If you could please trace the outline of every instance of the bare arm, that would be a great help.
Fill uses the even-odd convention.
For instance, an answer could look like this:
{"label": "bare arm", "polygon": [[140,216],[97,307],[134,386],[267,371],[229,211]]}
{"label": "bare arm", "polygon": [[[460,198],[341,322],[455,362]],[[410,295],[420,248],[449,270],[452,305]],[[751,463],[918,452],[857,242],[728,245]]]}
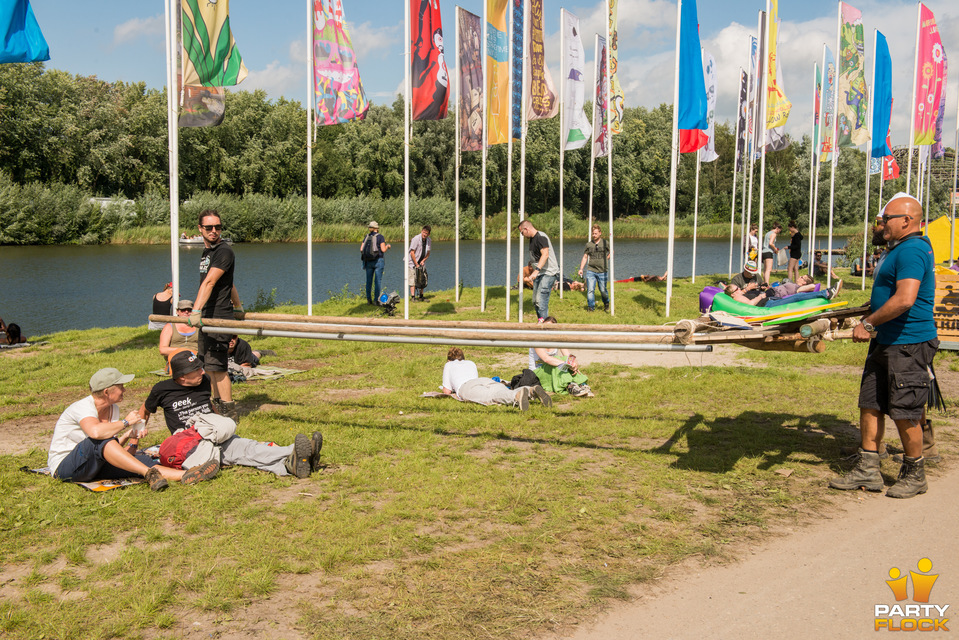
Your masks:
{"label": "bare arm", "polygon": [[[80,420],[79,425],[83,431],[89,438],[97,440],[104,440],[115,436],[128,427],[124,425],[122,420],[107,422],[101,422],[96,416],[89,416]],[[130,424],[134,423],[140,420],[140,414],[136,411],[132,411],[125,417],[126,421]]]}
{"label": "bare arm", "polygon": [[174,329],[172,323],[166,323],[161,331],[159,342],[159,350],[162,356],[169,357],[178,349],[171,347],[171,343]]}
{"label": "bare arm", "polygon": [[[875,327],[896,318],[911,308],[917,298],[920,285],[920,281],[915,279],[905,279],[896,281],[896,292],[878,309],[863,317],[861,321],[868,322]],[[854,341],[859,342],[867,341],[872,337],[861,324],[854,328],[853,337]]]}
{"label": "bare arm", "polygon": [[[223,269],[216,267],[211,267],[199,288],[198,293],[194,302],[194,311],[201,311],[208,301],[212,292],[214,286],[219,279],[225,273]],[[235,294],[235,286],[234,288],[231,297]]]}
{"label": "bare arm", "polygon": [[578,272],[579,275],[582,276],[585,268],[588,261],[588,253],[584,253]]}

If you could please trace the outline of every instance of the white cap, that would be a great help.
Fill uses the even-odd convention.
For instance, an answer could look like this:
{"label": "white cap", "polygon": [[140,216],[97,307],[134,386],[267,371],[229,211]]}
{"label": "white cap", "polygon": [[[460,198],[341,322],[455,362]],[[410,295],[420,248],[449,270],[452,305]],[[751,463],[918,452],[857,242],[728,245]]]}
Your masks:
{"label": "white cap", "polygon": [[894,201],[901,198],[910,198],[919,203],[914,197],[907,193],[903,192],[898,192],[888,200],[886,204],[880,210],[876,218],[884,218],[886,208]]}

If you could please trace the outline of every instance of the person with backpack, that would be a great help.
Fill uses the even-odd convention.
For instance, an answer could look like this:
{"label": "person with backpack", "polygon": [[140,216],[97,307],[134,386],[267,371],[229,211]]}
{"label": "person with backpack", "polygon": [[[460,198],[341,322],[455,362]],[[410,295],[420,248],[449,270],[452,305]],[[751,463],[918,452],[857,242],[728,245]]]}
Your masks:
{"label": "person with backpack", "polygon": [[[363,267],[366,272],[366,295],[368,303],[372,305],[377,304],[380,294],[381,282],[385,264],[385,253],[391,246],[379,232],[379,224],[375,221],[370,221],[368,228],[368,234],[361,244],[361,255]],[[371,288],[376,294],[371,296]]]}
{"label": "person with backpack", "polygon": [[602,232],[599,224],[593,224],[591,231],[591,241],[587,243],[578,273],[581,278],[584,274],[584,268],[586,272],[587,312],[595,311],[595,289],[598,284],[605,310],[609,311],[609,296],[607,290],[608,266],[610,255],[606,240],[602,238]]}
{"label": "person with backpack", "polygon": [[424,225],[420,233],[411,240],[408,265],[411,299],[417,299],[416,291],[419,290],[419,300],[425,300],[424,291],[427,285],[427,273],[424,265],[431,252],[431,225]]}

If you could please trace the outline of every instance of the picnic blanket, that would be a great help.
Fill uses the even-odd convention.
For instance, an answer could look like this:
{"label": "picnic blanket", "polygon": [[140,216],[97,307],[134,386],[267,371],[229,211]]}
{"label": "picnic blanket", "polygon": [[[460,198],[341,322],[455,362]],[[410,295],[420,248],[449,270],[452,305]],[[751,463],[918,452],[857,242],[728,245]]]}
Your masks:
{"label": "picnic blanket", "polygon": [[0,350],[21,348],[26,347],[48,344],[47,341],[41,341],[39,342],[31,342],[19,343],[11,345],[7,344],[0,344]]}
{"label": "picnic blanket", "polygon": [[[276,367],[258,367],[254,368],[248,367],[242,367],[243,370],[250,372],[250,375],[243,374],[246,380],[269,379],[275,379],[305,371],[299,369]],[[159,369],[149,372],[162,377],[170,376],[165,369]]]}
{"label": "picnic blanket", "polygon": [[[128,478],[109,480],[99,480],[87,482],[83,482],[71,483],[93,492],[101,492],[130,486],[145,483],[144,478],[136,476]],[[53,477],[49,467],[45,467],[33,469],[23,465],[20,470],[26,472],[50,476]]]}

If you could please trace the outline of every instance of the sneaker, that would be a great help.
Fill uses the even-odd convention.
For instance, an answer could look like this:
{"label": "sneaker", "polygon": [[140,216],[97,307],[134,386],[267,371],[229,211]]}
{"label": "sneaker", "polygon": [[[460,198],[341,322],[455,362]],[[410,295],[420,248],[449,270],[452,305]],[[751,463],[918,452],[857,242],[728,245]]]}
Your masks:
{"label": "sneaker", "polygon": [[225,417],[232,419],[237,425],[240,417],[235,402],[225,402],[221,400],[219,403],[219,413]]}
{"label": "sneaker", "polygon": [[180,480],[181,484],[188,485],[192,485],[204,481],[209,480],[217,476],[220,470],[220,465],[219,461],[214,459],[199,465],[191,468],[184,473]]}
{"label": "sneaker", "polygon": [[591,390],[591,389],[588,384],[583,383],[585,384],[580,385],[581,389],[585,389],[586,391],[586,397],[595,397],[595,395]]}
{"label": "sneaker", "polygon": [[551,397],[545,390],[541,385],[536,385],[532,387],[532,391],[544,406],[548,408],[552,406],[552,401]]}
{"label": "sneaker", "polygon": [[289,474],[301,479],[307,478],[310,474],[311,470],[311,459],[312,447],[311,440],[304,434],[300,433],[295,436],[294,448],[285,461],[285,467]]}
{"label": "sneaker", "polygon": [[317,431],[314,431],[311,437],[311,446],[310,465],[311,473],[317,471],[320,467],[320,457],[323,444],[323,437],[321,433]]}
{"label": "sneaker", "polygon": [[608,303],[604,303],[604,310],[605,312],[609,312],[610,308],[610,306]]}
{"label": "sneaker", "polygon": [[542,324],[545,322],[545,318],[540,317],[537,321],[537,324]]}
{"label": "sneaker", "polygon": [[587,307],[586,310],[588,312],[593,312],[595,311],[595,307]]}
{"label": "sneaker", "polygon": [[156,466],[149,468],[144,477],[149,486],[152,491],[161,491],[166,489],[169,484],[166,478],[162,474]]}
{"label": "sneaker", "polygon": [[521,412],[527,412],[529,409],[529,404],[531,388],[529,387],[521,387],[518,391],[516,397],[517,406],[518,406]]}
{"label": "sneaker", "polygon": [[585,385],[582,385],[572,382],[568,385],[567,390],[569,394],[575,397],[585,397],[589,392],[589,387]]}
{"label": "sneaker", "polygon": [[841,289],[843,282],[840,278],[834,287],[828,289],[828,299],[831,300],[835,298],[838,294]]}

